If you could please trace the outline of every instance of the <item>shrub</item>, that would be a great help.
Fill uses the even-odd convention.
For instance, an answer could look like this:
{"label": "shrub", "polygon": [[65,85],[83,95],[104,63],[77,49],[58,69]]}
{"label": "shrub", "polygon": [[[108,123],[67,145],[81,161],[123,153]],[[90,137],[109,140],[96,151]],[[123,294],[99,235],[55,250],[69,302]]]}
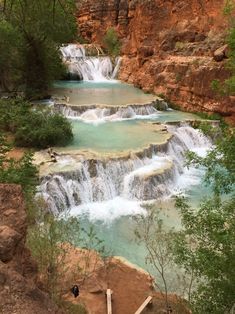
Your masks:
{"label": "shrub", "polygon": [[5,138],[0,133],[0,183],[12,183],[21,185],[26,198],[26,200],[31,197],[34,193],[37,185],[38,184],[37,169],[32,163],[33,156],[29,153],[25,154],[21,159],[17,161],[13,159],[7,157],[7,153],[10,148],[7,144]]}
{"label": "shrub", "polygon": [[180,42],[182,41],[177,41],[175,44],[175,49],[180,50],[184,49],[184,43]]}
{"label": "shrub", "polygon": [[119,55],[121,46],[121,44],[117,34],[114,28],[110,28],[106,33],[106,34],[104,37],[104,43],[106,48],[108,52],[111,56],[115,56]]}
{"label": "shrub", "polygon": [[29,103],[21,99],[15,99],[11,100],[0,100],[0,130],[12,132],[15,137],[15,145],[23,147],[28,147],[45,148],[51,146],[60,145],[62,146],[68,143],[73,137],[71,125],[67,119],[61,115],[53,113],[52,111],[48,109],[35,108]]}

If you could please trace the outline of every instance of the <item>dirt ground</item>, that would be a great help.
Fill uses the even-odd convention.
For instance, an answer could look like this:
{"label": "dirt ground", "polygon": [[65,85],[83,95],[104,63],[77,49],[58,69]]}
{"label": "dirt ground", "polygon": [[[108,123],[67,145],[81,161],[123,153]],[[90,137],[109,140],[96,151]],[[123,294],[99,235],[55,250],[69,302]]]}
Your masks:
{"label": "dirt ground", "polygon": [[[112,314],[134,314],[148,296],[152,296],[153,300],[152,305],[147,308],[143,313],[150,314],[166,313],[164,299],[160,293],[155,291],[153,287],[153,281],[149,274],[124,260],[123,258],[115,257],[105,264],[101,260],[94,252],[88,255],[87,251],[75,248],[71,248],[70,253],[65,263],[69,262],[69,267],[65,276],[63,284],[64,292],[63,298],[75,304],[83,304],[87,309],[89,314],[103,314],[107,313],[106,302],[106,291],[108,288],[112,290]],[[170,295],[169,300],[174,314],[183,314],[190,313],[183,304],[181,299],[174,295]],[[78,284],[80,288],[80,294],[78,298],[74,298],[70,290],[74,284]],[[76,274],[76,268],[78,264],[82,268],[86,270],[83,276]]]}

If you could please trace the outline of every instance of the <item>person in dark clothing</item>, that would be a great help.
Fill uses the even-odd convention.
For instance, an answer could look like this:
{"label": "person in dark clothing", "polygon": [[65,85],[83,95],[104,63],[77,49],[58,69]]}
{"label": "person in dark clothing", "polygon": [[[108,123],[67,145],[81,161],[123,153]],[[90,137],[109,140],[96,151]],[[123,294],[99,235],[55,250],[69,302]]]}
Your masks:
{"label": "person in dark clothing", "polygon": [[78,285],[74,285],[71,290],[75,298],[79,296],[79,289]]}

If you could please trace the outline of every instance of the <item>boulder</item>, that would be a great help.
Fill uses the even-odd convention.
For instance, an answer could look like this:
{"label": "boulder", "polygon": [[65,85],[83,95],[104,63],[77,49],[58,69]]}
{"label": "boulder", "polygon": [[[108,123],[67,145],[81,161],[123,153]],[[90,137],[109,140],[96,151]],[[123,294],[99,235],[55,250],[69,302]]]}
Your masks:
{"label": "boulder", "polygon": [[138,49],[138,53],[141,57],[146,58],[150,57],[154,55],[154,47],[148,46],[143,46]]}
{"label": "boulder", "polygon": [[219,48],[215,51],[214,50],[213,56],[215,61],[220,62],[224,59],[228,57],[228,46],[227,44]]}
{"label": "boulder", "polygon": [[157,99],[153,104],[156,109],[160,111],[166,111],[168,109],[168,105],[167,102],[162,99]]}
{"label": "boulder", "polygon": [[7,262],[11,260],[14,255],[16,248],[19,242],[22,238],[22,234],[21,236],[18,232],[7,226],[0,226],[0,260],[4,262]]}

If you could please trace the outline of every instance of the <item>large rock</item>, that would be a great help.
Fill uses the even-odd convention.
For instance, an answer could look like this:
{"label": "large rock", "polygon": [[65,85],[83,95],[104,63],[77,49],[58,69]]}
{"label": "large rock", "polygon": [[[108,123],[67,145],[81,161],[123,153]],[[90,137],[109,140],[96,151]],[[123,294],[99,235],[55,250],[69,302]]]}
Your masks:
{"label": "large rock", "polygon": [[18,268],[18,255],[22,256],[25,249],[25,240],[27,228],[26,214],[25,207],[22,190],[20,186],[16,185],[6,184],[0,184],[0,218],[1,216],[0,225],[0,260],[4,262],[11,262],[14,267]]}
{"label": "large rock", "polygon": [[214,60],[218,62],[222,61],[223,59],[228,58],[228,45],[226,45],[228,44],[224,45],[216,50],[213,55],[214,56]]}
{"label": "large rock", "polygon": [[22,235],[18,233],[18,232],[7,226],[0,226],[0,260],[4,262],[6,262],[10,261],[13,257],[20,240],[22,239]]}

